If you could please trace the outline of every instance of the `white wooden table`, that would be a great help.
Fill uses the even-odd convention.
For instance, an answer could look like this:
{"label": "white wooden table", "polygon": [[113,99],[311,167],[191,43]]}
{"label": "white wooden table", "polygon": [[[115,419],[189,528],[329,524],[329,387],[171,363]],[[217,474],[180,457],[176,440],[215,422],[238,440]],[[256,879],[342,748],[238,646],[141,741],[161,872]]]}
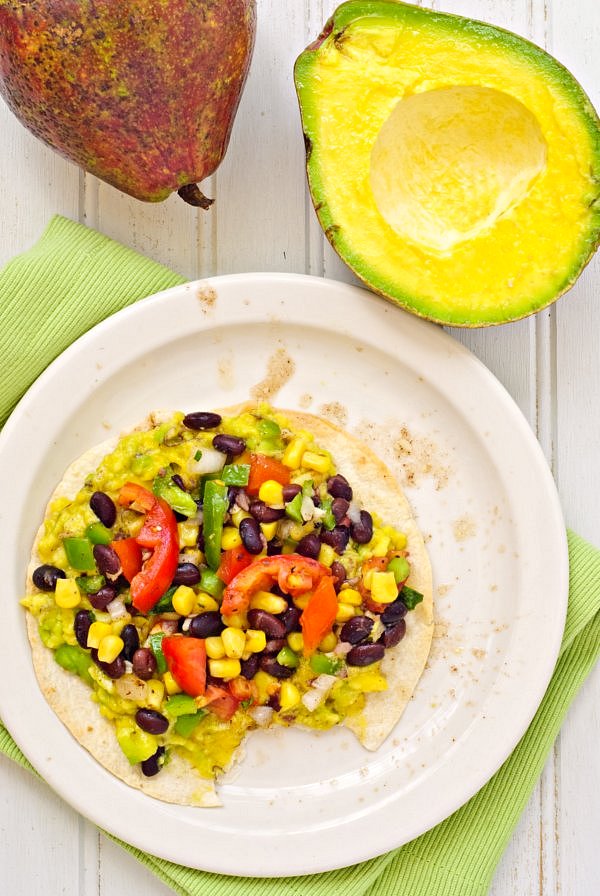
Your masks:
{"label": "white wooden table", "polygon": [[[352,277],[324,242],[307,195],[304,173],[304,150],[292,80],[293,59],[316,34],[336,4],[333,0],[259,0],[259,31],[253,63],[226,160],[204,191],[217,199],[211,212],[196,212],[176,198],[156,206],[139,203],[79,172],[30,136],[0,102],[0,263],[32,245],[54,212],[88,224],[192,278],[221,273],[249,271],[305,272],[350,281]],[[598,495],[600,463],[600,257],[592,261],[574,289],[553,308],[523,322],[494,329],[452,333],[478,355],[508,388],[535,430],[554,471],[568,524],[600,546]],[[600,741],[600,672],[595,671],[572,708],[542,776],[496,874],[491,893],[496,896],[592,896],[599,893],[600,771],[597,748]],[[165,896],[171,891],[26,772],[0,756],[0,892],[4,894],[63,894],[67,896]],[[427,5],[489,21],[511,29],[550,49],[576,75],[596,106],[600,106],[600,4],[595,0],[435,0]]]}

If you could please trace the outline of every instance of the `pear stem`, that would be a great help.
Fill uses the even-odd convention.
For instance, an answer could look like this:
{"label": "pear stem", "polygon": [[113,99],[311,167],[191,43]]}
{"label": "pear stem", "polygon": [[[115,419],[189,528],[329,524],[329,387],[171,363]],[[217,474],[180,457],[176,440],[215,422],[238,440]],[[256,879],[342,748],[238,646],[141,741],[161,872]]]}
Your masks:
{"label": "pear stem", "polygon": [[187,203],[195,207],[199,207],[206,210],[213,204],[214,200],[207,197],[202,193],[196,183],[183,185],[178,191],[178,195]]}

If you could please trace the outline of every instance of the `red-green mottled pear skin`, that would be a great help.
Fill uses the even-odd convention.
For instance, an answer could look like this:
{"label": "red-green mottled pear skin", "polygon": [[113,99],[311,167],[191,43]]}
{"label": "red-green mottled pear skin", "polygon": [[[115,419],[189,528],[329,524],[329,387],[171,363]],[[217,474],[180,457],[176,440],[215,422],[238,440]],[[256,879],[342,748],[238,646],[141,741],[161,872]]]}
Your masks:
{"label": "red-green mottled pear skin", "polygon": [[145,201],[160,201],[186,185],[196,183],[212,173],[223,158],[250,63],[256,30],[256,0],[139,0],[130,4],[117,0],[37,0],[30,2],[0,1],[0,92],[13,112],[33,134],[84,169],[130,195]]}

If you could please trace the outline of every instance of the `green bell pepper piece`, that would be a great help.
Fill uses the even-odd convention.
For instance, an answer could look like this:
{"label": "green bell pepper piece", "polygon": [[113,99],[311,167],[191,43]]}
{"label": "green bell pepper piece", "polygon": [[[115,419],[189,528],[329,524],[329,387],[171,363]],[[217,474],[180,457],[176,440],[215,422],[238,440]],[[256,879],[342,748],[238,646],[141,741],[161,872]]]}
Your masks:
{"label": "green bell pepper piece", "polygon": [[86,594],[93,594],[100,590],[106,584],[106,580],[104,576],[97,574],[99,575],[83,576],[76,577],[76,582],[80,590],[81,591]]}
{"label": "green bell pepper piece", "polygon": [[92,544],[88,538],[82,537],[67,537],[63,539],[63,544],[69,565],[75,569],[83,571],[91,570],[95,568],[95,562],[93,554]]}
{"label": "green bell pepper piece", "polygon": [[98,544],[108,545],[113,540],[113,536],[110,530],[100,522],[95,522],[88,526],[85,531],[85,535],[93,545]]}
{"label": "green bell pepper piece", "polygon": [[303,497],[302,492],[299,492],[285,507],[285,512],[288,517],[297,522],[301,523],[303,522],[301,512]]}
{"label": "green bell pepper piece", "polygon": [[250,464],[231,464],[224,467],[222,471],[221,478],[224,483],[229,486],[246,486],[249,480],[250,468]]}
{"label": "green bell pepper piece", "polygon": [[288,646],[284,646],[278,653],[276,659],[279,664],[288,668],[297,668],[299,664],[299,656]]}
{"label": "green bell pepper piece", "polygon": [[171,716],[176,717],[184,715],[194,714],[198,708],[194,698],[185,694],[176,694],[168,699],[165,704],[165,709]]}
{"label": "green bell pepper piece", "polygon": [[196,503],[190,494],[185,491],[175,484],[170,476],[158,476],[154,479],[152,488],[154,495],[166,501],[173,510],[188,517],[194,516],[198,510]]}
{"label": "green bell pepper piece", "polygon": [[328,674],[335,675],[341,668],[343,664],[342,660],[331,658],[323,654],[314,654],[310,660],[311,669],[317,674]]}
{"label": "green bell pepper piece", "polygon": [[221,554],[221,541],[224,522],[228,507],[227,487],[221,480],[209,480],[205,486],[203,506],[204,518],[203,532],[204,536],[204,551],[207,564],[215,572],[219,566]]}
{"label": "green bell pepper piece", "polygon": [[182,737],[188,737],[206,714],[206,710],[199,710],[193,714],[186,714],[178,716],[174,728],[175,732]]}
{"label": "green bell pepper piece", "polygon": [[423,594],[413,589],[406,585],[404,585],[400,592],[400,598],[409,610],[413,610],[417,605],[423,601]]}
{"label": "green bell pepper piece", "polygon": [[200,589],[213,597],[219,599],[221,596],[225,587],[225,583],[213,572],[206,568],[201,571]]}
{"label": "green bell pepper piece", "polygon": [[167,663],[161,646],[162,641],[165,636],[165,632],[157,632],[150,635],[149,640],[150,647],[155,657],[157,664],[157,670],[160,675],[164,674],[167,670]]}
{"label": "green bell pepper piece", "polygon": [[178,586],[171,586],[163,595],[152,609],[152,613],[173,612],[172,598]]}

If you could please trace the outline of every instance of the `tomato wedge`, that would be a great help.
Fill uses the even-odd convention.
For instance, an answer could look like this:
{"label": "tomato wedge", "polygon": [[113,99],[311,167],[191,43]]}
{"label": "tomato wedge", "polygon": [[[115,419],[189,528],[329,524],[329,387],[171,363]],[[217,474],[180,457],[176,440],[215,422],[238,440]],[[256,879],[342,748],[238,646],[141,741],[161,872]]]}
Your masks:
{"label": "tomato wedge", "polygon": [[169,587],[177,569],[179,551],[177,521],[171,508],[164,500],[155,496],[145,488],[135,483],[128,482],[122,488],[118,499],[120,504],[127,506],[134,504],[147,512],[142,528],[135,539],[139,547],[153,550],[150,557],[144,562],[140,570],[131,580],[131,593],[133,606],[144,614],[149,611]]}
{"label": "tomato wedge", "polygon": [[131,583],[136,574],[141,570],[143,561],[142,558],[142,550],[136,539],[132,537],[131,538],[119,539],[111,542],[109,546],[116,552],[120,560],[123,574],[129,583]]}
{"label": "tomato wedge", "polygon": [[185,693],[193,697],[199,696],[205,693],[206,685],[206,668],[207,664],[206,651],[204,640],[185,636],[175,636],[162,638],[161,646],[169,671],[177,683]]}
{"label": "tomato wedge", "polygon": [[230,615],[236,612],[243,612],[248,608],[251,598],[257,591],[267,589],[276,583],[284,593],[296,596],[313,590],[322,578],[331,576],[331,570],[316,560],[296,554],[286,554],[261,558],[245,568],[232,580],[224,591],[221,611],[223,615]]}
{"label": "tomato wedge", "polygon": [[205,699],[206,701],[205,705],[208,710],[212,712],[223,721],[227,721],[231,719],[239,707],[239,702],[227,689],[211,684],[206,688]]}
{"label": "tomato wedge", "polygon": [[318,584],[300,618],[300,622],[302,629],[304,645],[304,656],[308,655],[314,651],[326,635],[331,631],[338,609],[338,602],[332,578],[322,578]]}
{"label": "tomato wedge", "polygon": [[242,570],[252,563],[254,559],[254,555],[250,554],[243,546],[230,549],[222,553],[221,557],[221,561],[216,574],[225,584],[229,584]]}
{"label": "tomato wedge", "polygon": [[290,480],[290,470],[275,458],[260,454],[251,454],[249,458],[250,467],[249,480],[245,490],[251,495],[257,495],[261,485],[266,481],[273,480],[283,485],[289,484]]}

